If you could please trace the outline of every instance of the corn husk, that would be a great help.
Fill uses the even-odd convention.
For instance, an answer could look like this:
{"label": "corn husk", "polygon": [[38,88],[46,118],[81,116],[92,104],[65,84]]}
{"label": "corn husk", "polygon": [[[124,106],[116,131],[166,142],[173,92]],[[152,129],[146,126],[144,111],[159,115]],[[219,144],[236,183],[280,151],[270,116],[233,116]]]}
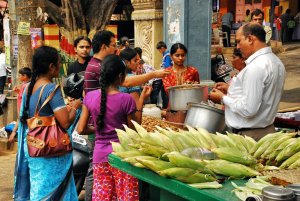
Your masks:
{"label": "corn husk", "polygon": [[246,142],[248,152],[250,153],[252,148],[255,146],[256,146],[257,142],[251,137],[245,135],[244,138]]}
{"label": "corn husk", "polygon": [[156,160],[151,160],[138,157],[136,157],[136,160],[147,168],[157,173],[159,171],[165,170],[166,169],[175,167],[172,163],[163,161],[158,159]]}
{"label": "corn husk", "polygon": [[198,183],[209,182],[216,181],[216,178],[212,176],[209,174],[195,173],[195,174],[185,177],[176,178],[179,180],[185,183],[191,184],[192,183]]}
{"label": "corn husk", "polygon": [[145,143],[141,143],[141,145],[142,147],[138,149],[140,152],[144,153],[144,155],[148,155],[153,156],[159,158],[160,158],[167,152],[169,151],[165,149],[165,148],[157,146],[155,146]]}
{"label": "corn husk", "polygon": [[207,131],[206,129],[198,127],[197,129],[199,133],[200,134],[204,137],[210,146],[210,148],[216,148],[217,146],[214,141],[212,137],[212,134]]}
{"label": "corn husk", "polygon": [[291,143],[280,152],[277,156],[275,160],[277,161],[277,165],[280,165],[283,161],[287,159],[299,151],[300,151],[300,138],[297,138],[296,141],[294,141]]}
{"label": "corn husk", "polygon": [[221,147],[223,148],[218,148],[212,149],[212,153],[213,151],[218,157],[218,158],[229,161],[245,165],[249,166],[252,165],[256,164],[256,159],[245,151],[240,151],[239,149],[235,148],[225,147]]}
{"label": "corn husk", "polygon": [[176,167],[172,168],[170,168],[160,171],[158,171],[158,174],[165,177],[169,177],[175,179],[181,178],[182,177],[186,177],[192,175],[196,173],[196,170],[188,168]]}
{"label": "corn husk", "polygon": [[234,141],[235,145],[235,147],[241,151],[245,152],[249,152],[247,148],[247,142],[246,142],[244,137],[240,135],[235,134],[227,132],[227,136],[233,141]]}
{"label": "corn husk", "polygon": [[261,158],[269,158],[269,155],[273,152],[274,152],[277,147],[283,142],[295,136],[297,134],[295,133],[291,133],[287,134],[283,134],[282,136],[280,136],[272,142],[271,141],[271,145],[269,145],[269,146],[261,156]]}
{"label": "corn husk", "polygon": [[132,122],[138,134],[143,138],[147,136],[148,134],[147,130],[141,126],[141,125],[136,122],[132,120],[131,122]]}
{"label": "corn husk", "polygon": [[189,184],[187,185],[191,186],[195,188],[204,189],[216,189],[224,187],[216,181],[212,181],[214,182],[210,182],[198,183]]}
{"label": "corn husk", "polygon": [[125,150],[131,150],[132,148],[127,145],[129,144],[134,144],[134,143],[131,139],[129,135],[123,130],[119,129],[115,129],[117,133],[119,141],[120,141],[120,143]]}
{"label": "corn husk", "polygon": [[206,167],[213,171],[214,173],[222,175],[227,176],[234,178],[243,178],[256,176],[261,174],[260,173],[253,169],[244,165],[227,161],[223,160],[212,160],[211,162],[210,160],[206,166]]}
{"label": "corn husk", "polygon": [[113,152],[116,152],[114,153],[118,152],[122,152],[126,151],[122,146],[120,143],[111,141]]}
{"label": "corn husk", "polygon": [[271,139],[275,138],[283,133],[279,132],[276,132],[278,133],[272,133],[268,134],[259,140],[251,150],[250,153],[253,154],[257,151],[257,149],[261,147],[261,145],[265,143],[267,141],[271,142],[272,141]]}
{"label": "corn husk", "polygon": [[293,156],[292,156],[283,162],[280,166],[281,170],[282,169],[286,168],[290,166],[294,163],[299,159],[300,159],[300,152],[295,153]]}
{"label": "corn husk", "polygon": [[121,160],[127,162],[133,165],[136,163],[140,163],[135,159],[138,157],[141,159],[153,160],[157,160],[157,159],[156,157],[148,156],[131,156],[133,157],[128,157]]}
{"label": "corn husk", "polygon": [[203,161],[196,161],[180,153],[176,152],[170,152],[172,153],[167,153],[166,155],[171,163],[178,167],[189,168],[200,171],[201,172],[213,175],[214,176],[215,176],[213,172],[205,166],[207,164]]}
{"label": "corn husk", "polygon": [[288,169],[296,169],[300,167],[300,159],[297,160],[288,167]]}
{"label": "corn husk", "polygon": [[188,129],[190,134],[192,134],[197,141],[202,145],[201,147],[209,149],[211,148],[211,146],[204,136],[205,135],[203,135],[198,131],[192,127],[187,125],[186,126]]}
{"label": "corn husk", "polygon": [[118,152],[114,153],[116,152],[113,152],[114,155],[118,156],[123,159],[130,157],[137,156],[144,156],[145,154],[137,150],[129,150],[131,151]]}

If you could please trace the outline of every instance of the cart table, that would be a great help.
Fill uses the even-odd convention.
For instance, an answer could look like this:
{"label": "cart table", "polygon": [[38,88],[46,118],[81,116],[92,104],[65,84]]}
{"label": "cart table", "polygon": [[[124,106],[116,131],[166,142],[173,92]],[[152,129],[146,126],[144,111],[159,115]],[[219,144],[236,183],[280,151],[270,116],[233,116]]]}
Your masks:
{"label": "cart table", "polygon": [[160,176],[154,172],[150,171],[151,170],[136,167],[126,162],[124,162],[118,157],[110,153],[109,158],[109,162],[112,166],[125,172],[145,182],[150,184],[151,197],[153,201],[188,201],[186,200],[193,201],[199,200],[208,201],[238,201],[239,199],[231,192],[234,188],[230,182],[230,181],[234,181],[237,185],[242,186],[247,180],[233,180],[227,181],[222,184],[224,188],[216,189],[197,189],[186,184],[176,180],[170,179]]}

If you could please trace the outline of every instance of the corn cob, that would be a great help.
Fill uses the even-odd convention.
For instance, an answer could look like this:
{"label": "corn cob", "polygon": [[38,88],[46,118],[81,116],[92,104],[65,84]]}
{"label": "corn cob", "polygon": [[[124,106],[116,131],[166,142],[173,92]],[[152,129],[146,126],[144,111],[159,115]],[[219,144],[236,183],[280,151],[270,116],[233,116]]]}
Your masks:
{"label": "corn cob", "polygon": [[295,142],[293,143],[291,143],[281,151],[278,155],[275,160],[277,161],[277,166],[279,165],[285,160],[293,155],[299,151],[300,151],[300,138],[297,138]]}
{"label": "corn cob", "polygon": [[227,136],[233,141],[234,141],[235,145],[235,147],[241,151],[248,152],[247,145],[244,137],[240,135],[235,134],[227,132]]}
{"label": "corn cob", "polygon": [[113,154],[118,156],[123,159],[126,158],[136,156],[144,156],[145,154],[137,150],[131,150],[133,151],[128,151],[113,153]]}
{"label": "corn cob", "polygon": [[196,173],[194,174],[186,177],[182,177],[176,178],[179,180],[185,183],[191,184],[194,183],[198,183],[209,182],[216,181],[216,178],[212,176],[209,174]]}
{"label": "corn cob", "polygon": [[161,158],[163,154],[164,154],[169,151],[165,149],[165,148],[157,146],[155,146],[145,143],[141,143],[141,146],[143,147],[139,148],[140,153],[141,152],[145,154],[142,155],[148,155],[153,156],[159,158]]}
{"label": "corn cob", "polygon": [[126,132],[120,129],[115,129],[117,133],[119,141],[120,141],[120,143],[125,150],[132,150],[132,148],[128,146],[128,144],[132,144],[134,143],[127,134]]}
{"label": "corn cob", "polygon": [[257,143],[253,138],[245,135],[244,138],[246,142],[247,147],[249,154],[251,151],[251,150]]}
{"label": "corn cob", "polygon": [[200,134],[204,137],[210,146],[210,148],[216,148],[217,146],[212,138],[212,134],[207,131],[206,129],[198,127],[197,129]]}
{"label": "corn cob", "polygon": [[228,161],[222,160],[212,160],[211,162],[210,160],[206,166],[206,167],[210,169],[217,174],[218,174],[231,177],[234,178],[240,178],[251,177],[255,176],[260,175],[260,173],[253,169],[249,167],[245,166],[241,164],[233,163]]}
{"label": "corn cob", "polygon": [[136,122],[132,120],[131,122],[132,122],[138,134],[143,138],[147,136],[148,134],[147,130],[145,129],[140,125]]}
{"label": "corn cob", "polygon": [[281,143],[269,157],[269,159],[266,163],[267,165],[271,165],[275,164],[275,159],[280,152],[287,146],[291,143],[297,142],[295,141],[298,139],[294,138],[291,138]]}
{"label": "corn cob", "polygon": [[297,160],[292,164],[287,168],[289,169],[295,169],[300,167],[300,159]]}
{"label": "corn cob", "polygon": [[210,182],[198,183],[189,184],[187,185],[191,186],[195,188],[204,189],[216,189],[221,188],[223,187],[221,183],[220,185],[217,181],[212,181],[214,182]]}
{"label": "corn cob", "polygon": [[295,136],[297,134],[295,133],[290,133],[288,134],[284,134],[281,136],[280,136],[272,142],[271,141],[271,145],[269,145],[269,146],[261,156],[261,158],[269,158],[269,155],[283,142]]}
{"label": "corn cob", "polygon": [[206,163],[203,161],[196,161],[188,157],[183,155],[183,154],[176,152],[172,152],[166,154],[168,158],[171,163],[178,167],[189,168],[200,171],[201,172],[213,175],[214,176],[215,176],[213,172],[209,169],[205,167]]}
{"label": "corn cob", "polygon": [[123,124],[124,127],[127,134],[129,135],[132,140],[134,140],[141,137],[136,131],[128,127],[127,125]]}
{"label": "corn cob", "polygon": [[165,170],[166,169],[175,167],[172,163],[163,161],[158,159],[156,160],[152,160],[136,157],[136,160],[147,168],[157,173],[159,171]]}
{"label": "corn cob", "polygon": [[113,152],[117,153],[115,152],[121,152],[125,151],[125,150],[120,143],[111,141]]}
{"label": "corn cob", "polygon": [[128,157],[121,160],[127,162],[133,165],[136,163],[138,163],[136,160],[137,157],[139,157],[141,159],[153,160],[157,160],[157,158],[155,157],[149,156],[131,156],[133,157]]}
{"label": "corn cob", "polygon": [[160,171],[158,171],[158,174],[165,177],[168,177],[176,179],[180,177],[186,177],[194,174],[197,172],[194,169],[178,167],[173,167],[175,168],[170,168]]}
{"label": "corn cob", "polygon": [[300,152],[298,152],[296,153],[286,160],[280,165],[280,168],[286,168],[290,166],[299,159],[300,159]]}
{"label": "corn cob", "polygon": [[218,148],[212,149],[212,152],[216,153],[217,156],[221,159],[233,162],[238,163],[249,166],[252,165],[256,164],[256,161],[254,157],[249,154],[245,151],[241,151],[236,148],[224,147],[222,148]]}
{"label": "corn cob", "polygon": [[251,150],[250,153],[253,154],[256,152],[259,147],[261,147],[261,145],[267,141],[271,142],[270,141],[270,139],[271,139],[275,138],[283,133],[280,132],[276,132],[278,133],[272,133],[268,134],[259,140],[256,144]]}

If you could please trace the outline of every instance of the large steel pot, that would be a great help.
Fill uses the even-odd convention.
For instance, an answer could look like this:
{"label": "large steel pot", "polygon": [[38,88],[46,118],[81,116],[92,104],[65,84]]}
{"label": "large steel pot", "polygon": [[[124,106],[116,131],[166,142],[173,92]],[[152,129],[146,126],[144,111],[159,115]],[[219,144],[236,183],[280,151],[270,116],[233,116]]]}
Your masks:
{"label": "large steel pot", "polygon": [[203,101],[207,101],[208,99],[208,89],[206,86],[202,86],[199,84],[190,84],[188,85],[181,85],[173,86],[168,88],[169,96],[169,101],[170,109],[174,111],[187,110],[188,110],[187,103],[191,102],[195,103],[199,103]]}
{"label": "large steel pot", "polygon": [[184,124],[187,125],[197,128],[196,127],[206,128],[205,129],[212,133],[219,132],[223,132],[225,129],[225,120],[224,111],[216,108],[212,106],[205,104],[190,103],[186,118]]}

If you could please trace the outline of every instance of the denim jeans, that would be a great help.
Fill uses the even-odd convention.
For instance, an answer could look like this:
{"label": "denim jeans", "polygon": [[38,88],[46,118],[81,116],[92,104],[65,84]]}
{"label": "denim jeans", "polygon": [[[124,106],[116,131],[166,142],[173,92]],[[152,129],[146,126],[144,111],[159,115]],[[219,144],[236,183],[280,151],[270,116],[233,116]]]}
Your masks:
{"label": "denim jeans", "polygon": [[168,97],[164,89],[162,80],[160,79],[161,80],[157,80],[153,82],[152,87],[153,89],[150,96],[151,102],[153,104],[157,104],[158,100],[158,97],[160,91],[161,93],[161,97],[163,102],[162,106],[165,110],[168,106]]}

